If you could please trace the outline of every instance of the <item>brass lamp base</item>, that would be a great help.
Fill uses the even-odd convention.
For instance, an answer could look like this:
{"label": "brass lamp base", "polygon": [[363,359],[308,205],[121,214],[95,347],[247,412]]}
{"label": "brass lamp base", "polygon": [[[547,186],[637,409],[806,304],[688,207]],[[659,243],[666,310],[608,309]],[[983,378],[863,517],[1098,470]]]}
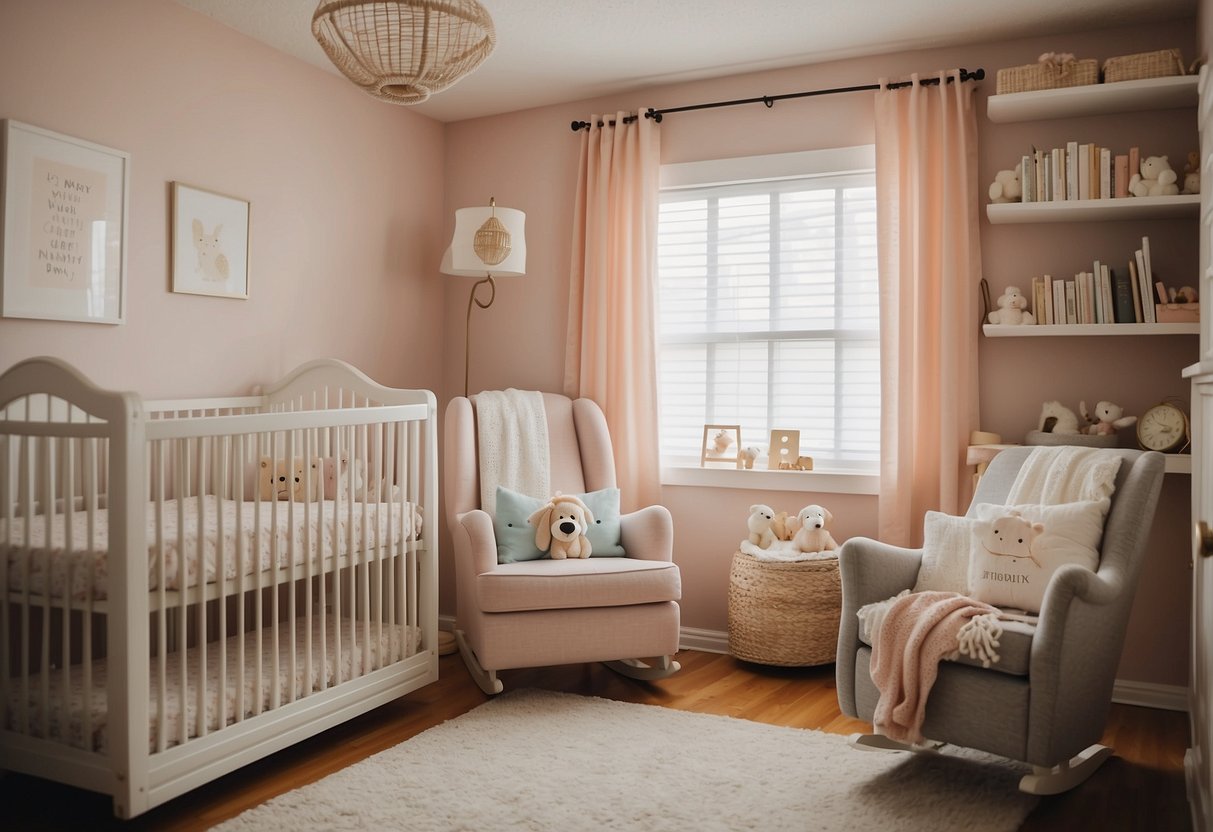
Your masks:
{"label": "brass lamp base", "polygon": [[[483,309],[489,308],[495,299],[495,283],[490,273],[486,277],[476,282],[470,291],[465,324],[465,372],[464,397],[468,397],[468,388],[470,349],[470,318],[473,307],[473,303]],[[487,283],[491,292],[486,302],[482,301],[476,297],[477,288]]]}

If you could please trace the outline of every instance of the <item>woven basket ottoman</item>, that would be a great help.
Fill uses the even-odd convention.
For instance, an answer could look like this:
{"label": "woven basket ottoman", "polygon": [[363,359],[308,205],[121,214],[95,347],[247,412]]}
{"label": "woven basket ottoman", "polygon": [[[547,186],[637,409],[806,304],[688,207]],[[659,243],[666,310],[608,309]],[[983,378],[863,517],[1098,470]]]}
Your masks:
{"label": "woven basket ottoman", "polygon": [[728,640],[730,652],[737,658],[756,663],[781,666],[808,666],[835,662],[841,610],[841,583],[837,556],[833,554],[814,559],[794,562],[761,561],[738,550],[732,559],[728,600]]}

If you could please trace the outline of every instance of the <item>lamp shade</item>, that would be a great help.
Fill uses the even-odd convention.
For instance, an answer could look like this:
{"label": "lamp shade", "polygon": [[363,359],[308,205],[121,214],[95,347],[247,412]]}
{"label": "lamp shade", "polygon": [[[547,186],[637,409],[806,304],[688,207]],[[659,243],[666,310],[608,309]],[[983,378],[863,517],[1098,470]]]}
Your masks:
{"label": "lamp shade", "polygon": [[[526,262],[525,227],[525,212],[516,209],[484,206],[457,209],[453,237],[442,258],[441,271],[446,274],[473,277],[483,277],[490,274],[494,277],[525,275]],[[496,265],[485,261],[476,250],[485,251],[484,243],[487,237],[498,242],[502,239],[502,230],[508,240],[508,253]],[[499,246],[495,258],[499,257],[501,250]],[[494,216],[498,223],[489,222]]]}

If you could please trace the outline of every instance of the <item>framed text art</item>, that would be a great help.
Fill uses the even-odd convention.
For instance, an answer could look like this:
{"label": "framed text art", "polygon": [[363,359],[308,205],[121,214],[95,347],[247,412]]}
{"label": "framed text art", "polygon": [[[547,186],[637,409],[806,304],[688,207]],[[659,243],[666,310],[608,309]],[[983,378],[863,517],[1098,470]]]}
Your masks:
{"label": "framed text art", "polygon": [[249,298],[249,235],[250,205],[248,201],[174,181],[172,185],[172,288],[173,292],[245,299]]}
{"label": "framed text art", "polygon": [[0,134],[3,141],[2,259],[0,314],[6,317],[121,324],[125,317],[129,154],[12,120],[2,120]]}

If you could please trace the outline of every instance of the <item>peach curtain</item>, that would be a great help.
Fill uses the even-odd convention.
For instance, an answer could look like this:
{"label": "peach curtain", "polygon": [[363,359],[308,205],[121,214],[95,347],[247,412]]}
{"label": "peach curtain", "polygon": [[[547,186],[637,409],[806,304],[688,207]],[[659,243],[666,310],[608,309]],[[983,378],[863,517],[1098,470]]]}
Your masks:
{"label": "peach curtain", "polygon": [[643,116],[626,125],[624,112],[610,116],[591,116],[591,126],[582,136],[574,221],[564,388],[567,396],[591,398],[603,409],[612,438],[619,486],[625,509],[657,503],[660,497],[655,332],[656,237],[659,196],[659,128]]}
{"label": "peach curtain", "polygon": [[914,75],[912,87],[889,91],[883,78],[875,99],[876,171],[881,328],[881,464],[878,518],[881,539],[900,545],[920,545],[925,511],[932,509],[954,514],[962,513],[968,498],[969,476],[965,464],[968,438],[979,417],[977,362],[977,285],[980,278],[980,249],[977,213],[977,134],[972,84],[945,80],[958,72],[940,72],[938,86],[922,86]]}

